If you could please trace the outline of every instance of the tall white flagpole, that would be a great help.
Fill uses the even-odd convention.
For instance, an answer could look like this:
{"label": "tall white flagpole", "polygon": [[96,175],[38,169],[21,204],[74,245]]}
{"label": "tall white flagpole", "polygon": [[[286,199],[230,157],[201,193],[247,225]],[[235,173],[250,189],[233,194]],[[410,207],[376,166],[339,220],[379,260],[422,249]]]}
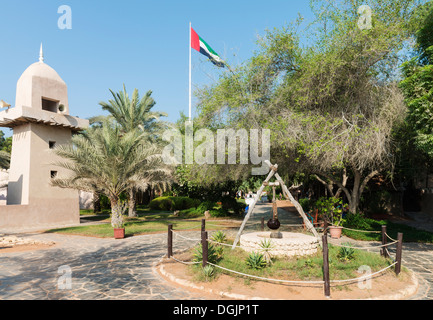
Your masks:
{"label": "tall white flagpole", "polygon": [[194,156],[193,146],[194,140],[193,135],[192,112],[192,99],[191,86],[192,82],[191,63],[191,42],[192,38],[191,25],[190,21],[190,28],[189,32],[190,32],[189,55],[189,119],[185,123],[185,164],[193,164]]}
{"label": "tall white flagpole", "polygon": [[192,85],[192,80],[191,61],[191,42],[192,38],[191,33],[191,23],[190,21],[189,28],[189,121],[193,120],[192,119],[192,93],[191,89]]}

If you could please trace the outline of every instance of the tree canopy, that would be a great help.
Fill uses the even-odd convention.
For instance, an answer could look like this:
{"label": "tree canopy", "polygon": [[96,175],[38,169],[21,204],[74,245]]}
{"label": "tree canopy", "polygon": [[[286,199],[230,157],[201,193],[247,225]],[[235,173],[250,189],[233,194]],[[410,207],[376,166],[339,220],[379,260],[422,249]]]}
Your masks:
{"label": "tree canopy", "polygon": [[223,75],[216,84],[201,89],[198,93],[200,115],[197,123],[216,129],[222,127],[245,128],[267,128],[272,130],[272,161],[293,173],[301,171],[312,173],[343,190],[352,212],[357,210],[360,196],[369,180],[384,170],[392,170],[395,159],[393,129],[404,121],[406,111],[403,96],[397,85],[396,78],[401,60],[401,52],[419,26],[419,22],[414,13],[421,2],[410,0],[382,0],[367,2],[371,9],[371,28],[359,28],[361,1],[343,0],[339,1],[310,1],[317,19],[302,31],[303,18],[281,28],[267,31],[265,36],[258,41],[258,48],[252,58],[230,72]]}

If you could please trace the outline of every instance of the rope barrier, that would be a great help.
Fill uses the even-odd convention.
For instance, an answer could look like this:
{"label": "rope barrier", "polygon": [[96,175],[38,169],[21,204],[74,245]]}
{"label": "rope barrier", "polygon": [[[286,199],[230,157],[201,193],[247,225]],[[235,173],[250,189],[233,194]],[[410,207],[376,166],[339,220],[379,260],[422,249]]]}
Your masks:
{"label": "rope barrier", "polygon": [[364,278],[370,278],[378,274],[379,274],[397,264],[397,262],[394,262],[394,263],[374,273],[356,278],[352,279],[334,280],[329,281],[332,283],[352,282],[359,281]]}
{"label": "rope barrier", "polygon": [[[312,281],[290,280],[276,279],[257,276],[252,275],[225,268],[221,266],[214,264],[210,262],[207,262],[208,264],[220,269],[233,273],[244,276],[261,280],[266,281],[275,282],[286,283],[317,284],[324,284],[324,280]],[[374,273],[356,278],[349,279],[335,280],[330,280],[331,283],[356,282],[366,279],[371,278],[376,275],[381,273],[398,263],[394,261],[394,263]]]}
{"label": "rope barrier", "polygon": [[377,248],[386,247],[394,244],[398,242],[399,241],[396,241],[394,242],[382,245],[373,246],[363,247],[356,247],[348,246],[340,244],[332,243],[330,244],[339,247],[343,247],[357,249],[373,249]]}
{"label": "rope barrier", "polygon": [[287,283],[309,283],[322,284],[325,282],[323,281],[304,281],[290,280],[274,279],[256,276],[247,274],[229,269],[223,267],[209,262],[207,262],[208,264],[226,271],[245,276],[258,279],[261,280],[278,282]]}
{"label": "rope barrier", "polygon": [[386,232],[385,234],[389,240],[390,239],[392,241],[398,242],[398,240],[391,238]]}
{"label": "rope barrier", "polygon": [[177,259],[172,256],[170,258],[176,261],[177,262],[187,265],[201,264],[200,263],[202,262],[190,262],[182,261]]}
{"label": "rope barrier", "polygon": [[173,234],[175,234],[177,236],[186,240],[193,241],[201,241],[201,239],[196,239],[190,238],[180,235],[177,231],[176,229],[176,233],[174,230],[171,230]]}
{"label": "rope barrier", "polygon": [[395,262],[397,261],[393,258],[388,250],[388,248],[385,248],[386,251],[389,258],[394,262]]}
{"label": "rope barrier", "polygon": [[375,231],[371,230],[373,231],[363,230],[353,229],[345,227],[341,227],[344,229],[358,232],[371,233],[381,233],[381,231]]}
{"label": "rope barrier", "polygon": [[[337,280],[330,280],[329,283],[359,282],[360,280],[371,278],[379,274],[396,265],[398,262],[391,257],[387,247],[399,242],[399,241],[392,238],[386,233],[384,234],[393,242],[385,244],[363,247],[355,247],[347,245],[334,243],[329,243],[334,246],[356,249],[369,249],[384,248],[388,256],[393,262],[392,264],[382,269],[371,274],[368,274],[357,278]],[[207,261],[207,264],[225,271],[243,276],[265,281],[274,282],[293,284],[318,284],[322,285],[326,282],[323,280],[312,281],[292,280],[287,280],[270,278],[252,275],[229,269]],[[171,230],[172,233],[186,240],[199,242],[203,239],[196,239],[187,237],[180,235],[177,231]],[[199,264],[203,262],[192,262],[182,261],[171,256],[170,258],[182,264],[189,265]],[[218,245],[232,247],[232,245],[216,241],[211,239],[207,239],[208,242]],[[343,229],[360,232],[373,233],[381,233],[381,231],[375,231],[359,230],[343,227]],[[244,248],[251,249],[240,245],[235,248]],[[288,226],[303,226],[303,224],[298,225],[285,225]],[[266,251],[266,247],[262,249],[257,249],[261,251]],[[187,231],[192,229],[183,229]]]}

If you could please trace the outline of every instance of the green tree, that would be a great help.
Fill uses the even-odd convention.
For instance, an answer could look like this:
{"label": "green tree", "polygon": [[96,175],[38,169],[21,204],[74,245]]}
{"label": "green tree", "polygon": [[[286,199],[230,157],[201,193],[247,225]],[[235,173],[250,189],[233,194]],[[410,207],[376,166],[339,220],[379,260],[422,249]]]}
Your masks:
{"label": "green tree", "polygon": [[0,152],[0,168],[4,169],[8,169],[10,165],[10,155],[9,153],[2,150]]}
{"label": "green tree", "polygon": [[[168,115],[163,112],[152,111],[156,103],[152,97],[152,91],[148,91],[141,99],[137,88],[134,90],[132,96],[130,97],[124,84],[123,91],[115,92],[111,90],[112,98],[107,102],[100,102],[102,109],[109,112],[111,117],[119,124],[123,134],[138,129],[143,133],[142,138],[154,143],[160,143],[160,138],[163,130],[167,128],[167,124],[159,120]],[[129,191],[129,199],[128,203],[129,209],[129,216],[132,217],[136,216],[136,195],[137,191],[135,187],[131,187]],[[93,121],[100,121],[101,117],[95,117]]]}
{"label": "green tree", "polygon": [[10,157],[12,145],[12,137],[5,138],[4,135],[5,135],[3,131],[0,131],[0,168],[4,169],[8,169],[10,165]]}
{"label": "green tree", "polygon": [[107,196],[110,200],[112,213],[112,227],[119,227],[123,221],[123,206],[120,200],[120,195],[133,187],[144,190],[156,183],[164,183],[167,179],[168,172],[162,162],[162,157],[158,152],[158,148],[143,138],[144,133],[134,130],[124,134],[116,123],[105,121],[101,127],[92,127],[81,134],[73,136],[71,144],[59,146],[53,151],[63,159],[55,164],[69,170],[70,174],[65,177],[59,177],[52,180],[53,185],[61,187],[78,189],[92,192],[97,191]]}
{"label": "green tree", "polygon": [[[420,2],[409,0],[382,0],[366,2],[372,9],[372,25],[370,29],[359,28],[360,15],[358,9],[365,1],[342,0],[333,2],[323,1],[312,1],[312,7],[317,19],[302,32],[302,18],[282,28],[269,31],[258,41],[258,49],[250,60],[226,74],[214,85],[199,90],[200,123],[212,127],[271,128],[271,158],[283,168],[294,168],[292,174],[299,172],[313,173],[327,184],[335,185],[344,192],[352,213],[358,210],[360,197],[371,179],[383,171],[392,170],[395,160],[393,156],[395,142],[392,135],[393,129],[403,121],[405,113],[404,99],[396,83],[395,78],[401,51],[413,33],[416,24],[413,19],[413,14]],[[309,39],[301,44],[303,38]]]}
{"label": "green tree", "polygon": [[422,21],[422,25],[416,34],[416,51],[418,55],[414,57],[409,61],[404,63],[402,67],[404,78],[399,84],[403,91],[408,110],[407,121],[411,130],[408,137],[412,137],[413,143],[418,150],[426,154],[430,159],[433,158],[433,3],[430,3],[430,9]]}

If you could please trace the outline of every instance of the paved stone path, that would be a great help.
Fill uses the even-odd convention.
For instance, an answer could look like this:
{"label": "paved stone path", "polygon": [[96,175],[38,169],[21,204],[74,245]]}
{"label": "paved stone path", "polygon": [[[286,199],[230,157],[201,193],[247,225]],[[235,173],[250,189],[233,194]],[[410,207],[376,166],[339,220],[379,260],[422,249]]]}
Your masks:
{"label": "paved stone path", "polygon": [[[172,286],[166,282],[157,274],[152,271],[152,266],[166,254],[166,234],[159,234],[130,237],[122,240],[104,239],[54,234],[26,233],[18,236],[28,237],[35,240],[56,242],[56,247],[42,250],[10,253],[0,253],[0,300],[16,299],[37,300],[81,299],[152,300],[166,299],[171,300],[185,300],[204,299],[200,295],[191,293]],[[419,277],[420,287],[416,296],[411,299],[420,300],[433,300],[433,244],[424,244],[406,243],[403,247],[403,265],[415,271]],[[175,249],[183,249],[191,246],[192,242],[175,236]],[[262,213],[269,211],[269,206],[258,206],[258,212],[251,220],[251,228],[258,222]],[[71,271],[71,288],[59,289],[59,283],[64,285],[68,274],[61,270]],[[283,221],[285,215],[290,223],[299,223],[298,217],[291,217],[282,211],[279,215]],[[190,238],[198,238],[198,232],[189,232],[181,234]]]}
{"label": "paved stone path", "polygon": [[[53,241],[57,243],[55,247],[44,250],[10,253],[0,253],[0,300],[15,299],[37,300],[42,299],[93,299],[102,300],[106,299],[151,300],[169,299],[174,300],[183,299],[190,300],[200,298],[188,292],[177,289],[170,286],[156,274],[152,272],[152,267],[166,252],[166,234],[138,236],[121,240],[92,238],[52,234],[26,234],[25,236],[41,241]],[[71,288],[59,289],[58,284],[65,286],[67,273],[63,272],[65,265],[71,272]],[[180,239],[176,241],[177,248],[185,248],[188,244]]]}

